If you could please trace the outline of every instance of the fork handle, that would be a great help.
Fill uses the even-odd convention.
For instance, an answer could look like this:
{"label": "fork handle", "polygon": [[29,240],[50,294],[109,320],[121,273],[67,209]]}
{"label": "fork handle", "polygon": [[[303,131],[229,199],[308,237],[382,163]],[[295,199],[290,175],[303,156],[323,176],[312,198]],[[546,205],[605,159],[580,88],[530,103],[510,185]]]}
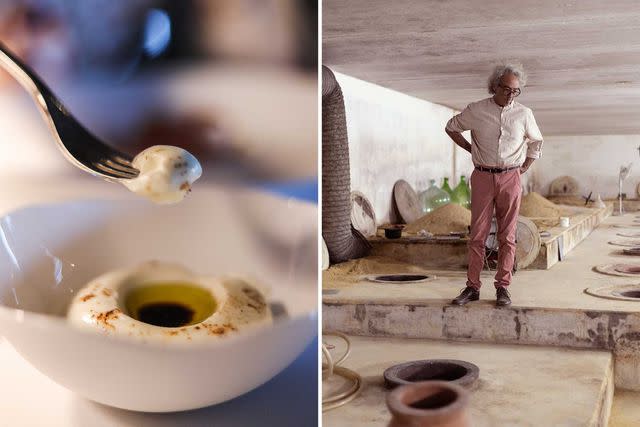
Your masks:
{"label": "fork handle", "polygon": [[58,99],[36,73],[25,63],[21,60],[0,41],[0,65],[16,79],[26,90],[30,92],[34,99],[39,103],[42,108],[47,109],[46,99],[48,98],[54,101],[58,107],[64,110],[64,108]]}

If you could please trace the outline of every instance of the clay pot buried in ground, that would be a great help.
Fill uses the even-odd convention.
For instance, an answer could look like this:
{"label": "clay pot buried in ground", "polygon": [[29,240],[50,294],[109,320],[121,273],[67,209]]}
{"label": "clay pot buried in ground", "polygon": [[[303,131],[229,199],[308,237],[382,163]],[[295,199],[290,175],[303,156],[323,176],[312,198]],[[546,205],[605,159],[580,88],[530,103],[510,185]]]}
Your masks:
{"label": "clay pot buried in ground", "polygon": [[472,363],[460,360],[446,359],[429,359],[427,360],[421,360],[411,361],[391,366],[383,372],[383,376],[386,388],[392,388],[403,385],[427,381],[444,381],[458,385],[467,388],[471,388],[475,383],[479,376],[479,370],[478,366]]}
{"label": "clay pot buried in ground", "polygon": [[640,274],[640,265],[630,264],[616,264],[614,268],[616,269],[614,270],[621,273],[630,274]]}
{"label": "clay pot buried in ground", "polygon": [[444,381],[426,381],[406,385],[398,387],[387,396],[387,405],[392,415],[391,420],[388,427],[471,427],[467,410],[469,400],[468,393],[464,388]]}
{"label": "clay pot buried in ground", "polygon": [[631,247],[633,248],[623,249],[623,254],[628,255],[640,255],[640,247]]}

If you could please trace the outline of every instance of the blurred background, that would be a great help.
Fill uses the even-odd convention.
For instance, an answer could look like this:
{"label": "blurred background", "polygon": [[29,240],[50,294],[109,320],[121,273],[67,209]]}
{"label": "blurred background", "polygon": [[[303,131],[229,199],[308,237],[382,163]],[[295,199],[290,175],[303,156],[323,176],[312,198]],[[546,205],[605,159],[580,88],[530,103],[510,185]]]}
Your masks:
{"label": "blurred background", "polygon": [[[139,0],[0,0],[0,40],[35,70],[75,116],[97,136],[132,155],[153,144],[171,144],[190,150],[203,164],[204,180],[239,180],[257,183],[283,183],[306,198],[314,198],[317,172],[317,1],[299,0],[243,0],[229,1],[195,0],[179,1]],[[3,70],[0,74],[0,139],[8,155],[0,156],[0,177],[49,177],[53,174],[94,179],[73,167],[60,155],[46,126],[29,95]]]}

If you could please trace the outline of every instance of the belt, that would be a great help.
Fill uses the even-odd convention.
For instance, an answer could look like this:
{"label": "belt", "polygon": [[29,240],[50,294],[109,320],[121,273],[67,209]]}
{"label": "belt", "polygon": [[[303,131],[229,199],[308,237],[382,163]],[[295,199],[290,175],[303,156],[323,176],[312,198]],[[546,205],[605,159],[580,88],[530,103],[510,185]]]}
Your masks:
{"label": "belt", "polygon": [[505,168],[489,168],[480,166],[476,166],[475,169],[481,171],[493,173],[502,173],[511,170],[519,168],[521,166],[516,166]]}

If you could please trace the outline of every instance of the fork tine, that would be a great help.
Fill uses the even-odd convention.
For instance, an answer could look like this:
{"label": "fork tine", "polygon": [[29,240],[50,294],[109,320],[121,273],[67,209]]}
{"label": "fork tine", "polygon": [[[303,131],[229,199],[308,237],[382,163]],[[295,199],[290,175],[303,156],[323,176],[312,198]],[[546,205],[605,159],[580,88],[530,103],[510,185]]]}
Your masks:
{"label": "fork tine", "polygon": [[104,164],[99,162],[94,162],[93,165],[95,168],[114,178],[125,179],[131,179],[137,177],[138,173],[134,174],[115,169]]}
{"label": "fork tine", "polygon": [[124,166],[132,167],[132,158],[128,156],[124,155],[116,155],[118,154],[111,156],[111,159],[120,164]]}
{"label": "fork tine", "polygon": [[120,171],[128,173],[137,175],[139,174],[139,170],[130,166],[126,166],[119,163],[117,163],[110,159],[107,159],[103,161],[105,165],[117,170]]}

